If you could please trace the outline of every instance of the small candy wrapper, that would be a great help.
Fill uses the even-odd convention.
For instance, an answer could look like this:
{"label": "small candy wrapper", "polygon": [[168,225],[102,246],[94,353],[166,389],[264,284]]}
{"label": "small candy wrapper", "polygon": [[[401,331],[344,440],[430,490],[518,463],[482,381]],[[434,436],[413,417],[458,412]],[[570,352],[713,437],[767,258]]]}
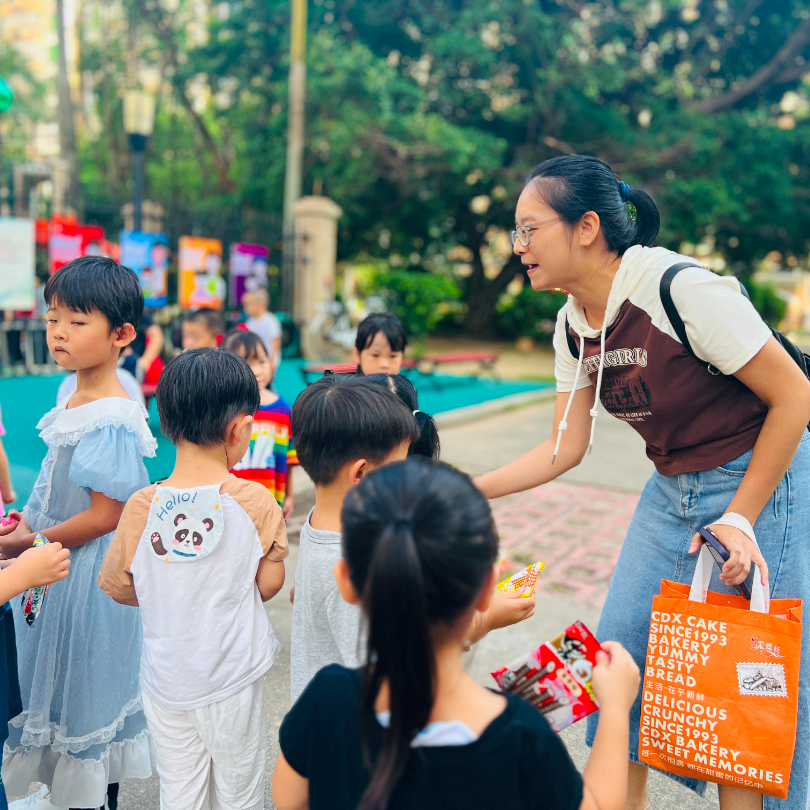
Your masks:
{"label": "small candy wrapper", "polygon": [[545,566],[545,562],[537,562],[532,564],[499,583],[496,589],[498,591],[517,591],[526,588],[525,593],[520,598],[527,598],[533,593],[536,583]]}
{"label": "small candy wrapper", "polygon": [[[41,611],[49,586],[47,585],[29,589],[22,594],[21,605],[25,614],[26,623],[31,627]],[[35,538],[33,545],[35,547],[41,546],[49,542],[44,535],[38,533]]]}
{"label": "small candy wrapper", "polygon": [[592,674],[597,652],[602,648],[583,623],[578,621],[567,628],[565,632],[505,667],[491,673],[501,690],[524,698],[542,712],[556,733],[596,711],[599,707],[592,690]]}

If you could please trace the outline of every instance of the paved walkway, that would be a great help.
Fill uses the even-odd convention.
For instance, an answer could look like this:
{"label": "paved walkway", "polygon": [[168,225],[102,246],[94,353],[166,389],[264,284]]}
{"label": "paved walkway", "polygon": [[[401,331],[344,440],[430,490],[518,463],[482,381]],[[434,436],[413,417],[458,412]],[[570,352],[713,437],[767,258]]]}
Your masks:
{"label": "paved walkway", "polygon": [[540,559],[547,564],[543,574],[543,592],[550,596],[559,596],[569,601],[598,608],[603,606],[612,575],[623,541],[639,499],[637,494],[614,489],[561,482],[553,482],[537,490],[512,495],[493,502],[493,512],[500,535],[502,555],[513,563],[507,570],[514,571]]}
{"label": "paved walkway", "polygon": [[[550,485],[492,502],[504,549],[515,565],[542,558],[548,565],[539,582],[536,616],[516,626],[493,632],[475,646],[467,658],[468,669],[481,683],[492,686],[491,671],[554,635],[577,618],[595,630],[611,573],[640,491],[653,469],[646,457],[642,440],[626,425],[603,414],[599,419],[594,452],[577,468]],[[554,403],[543,403],[499,414],[475,422],[444,428],[441,433],[443,459],[473,474],[495,469],[549,437]],[[291,607],[288,597],[297,559],[297,547],[293,545],[287,568],[287,582],[282,593],[266,606],[283,648],[265,681],[269,741],[268,776],[278,751],[278,727],[289,706],[289,650]],[[701,799],[661,774],[653,773],[649,782],[653,809],[704,810],[717,805],[715,788],[710,787],[707,799]],[[157,778],[129,781],[122,784],[120,810],[155,810],[158,806]],[[577,766],[582,770],[588,757],[584,741],[584,723],[576,724],[561,734]],[[297,513],[289,528],[293,538],[312,503],[312,485],[296,471]],[[267,808],[272,806],[268,782]]]}

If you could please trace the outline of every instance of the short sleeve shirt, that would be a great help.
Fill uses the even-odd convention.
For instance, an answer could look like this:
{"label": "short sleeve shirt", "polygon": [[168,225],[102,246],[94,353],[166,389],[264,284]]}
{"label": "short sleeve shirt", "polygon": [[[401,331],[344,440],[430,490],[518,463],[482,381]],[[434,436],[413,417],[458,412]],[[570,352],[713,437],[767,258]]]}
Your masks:
{"label": "short sleeve shirt", "polygon": [[[733,277],[720,276],[698,267],[683,269],[672,282],[671,293],[695,354],[722,373],[710,374],[682,345],[664,310],[659,291],[661,276],[671,265],[691,259],[660,248],[635,247],[626,252],[610,293],[614,300],[605,332],[605,358],[600,400],[607,412],[628,423],[646,440],[647,454],[661,474],[670,475],[710,469],[733,460],[754,446],[768,409],[752,391],[732,376],[759,352],[772,335]],[[596,384],[601,349],[599,332],[589,328],[581,304],[571,297],[558,316],[554,337],[556,389],[561,394]],[[569,321],[569,332],[584,358],[577,381],[577,360],[571,353],[566,335],[566,317]]]}
{"label": "short sleeve shirt", "polygon": [[220,485],[182,490],[153,485],[137,492],[128,500],[98,576],[99,587],[115,599],[139,603],[143,629],[140,685],[154,702],[169,709],[190,710],[223,700],[251,684],[269,669],[280,646],[269,623],[255,580],[261,557],[279,562],[288,555],[286,530],[280,507],[264,486],[232,476]]}
{"label": "short sleeve shirt", "polygon": [[[563,744],[539,712],[520,698],[508,695],[506,709],[483,732],[477,740],[466,745],[412,748],[408,765],[389,802],[389,810],[470,810],[511,807],[527,810],[577,810],[582,800],[584,785]],[[309,810],[355,810],[371,776],[364,764],[361,728],[362,672],[334,665],[321,670],[289,712],[280,728],[280,747],[289,765],[309,782]],[[380,748],[383,731],[377,724],[369,746],[372,762]]]}

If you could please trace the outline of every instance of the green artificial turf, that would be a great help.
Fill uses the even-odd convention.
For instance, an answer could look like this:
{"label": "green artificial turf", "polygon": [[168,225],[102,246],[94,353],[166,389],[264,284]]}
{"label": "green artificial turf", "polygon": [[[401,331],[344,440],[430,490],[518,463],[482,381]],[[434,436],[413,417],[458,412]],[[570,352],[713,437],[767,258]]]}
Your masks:
{"label": "green artificial turf", "polygon": [[[63,375],[0,378],[0,405],[6,434],[3,441],[10,462],[12,479],[18,498],[13,507],[22,509],[36,480],[46,449],[36,430],[37,421],[55,404],[56,393]],[[427,413],[435,414],[515,394],[549,387],[548,383],[532,381],[501,381],[461,377],[438,376],[436,381],[441,388],[435,388],[430,379],[413,372],[410,377],[419,391],[420,409]],[[156,457],[145,460],[151,481],[155,481],[168,475],[174,463],[174,447],[159,431],[157,411],[153,400],[150,406],[150,425],[158,443]],[[277,391],[291,405],[304,386],[301,370],[304,360],[295,359],[283,361],[276,380]]]}

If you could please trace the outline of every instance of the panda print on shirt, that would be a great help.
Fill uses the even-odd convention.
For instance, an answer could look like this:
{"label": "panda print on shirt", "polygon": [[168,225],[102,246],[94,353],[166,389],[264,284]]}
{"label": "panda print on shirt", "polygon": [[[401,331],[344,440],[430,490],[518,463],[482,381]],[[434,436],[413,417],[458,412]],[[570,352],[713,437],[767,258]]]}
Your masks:
{"label": "panda print on shirt", "polygon": [[[205,534],[213,529],[214,523],[211,518],[204,518],[203,520],[189,519],[180,512],[175,518],[174,524],[177,528],[171,540],[171,551],[178,556],[189,558],[197,557],[205,538]],[[167,552],[160,534],[155,531],[151,537],[152,547],[159,556],[165,556]]]}
{"label": "panda print on shirt", "polygon": [[222,505],[220,500],[219,485],[189,489],[178,489],[162,486],[158,487],[152,502],[144,536],[149,538],[151,548],[158,557],[168,562],[191,562],[202,558],[211,553],[220,541],[223,531]]}

